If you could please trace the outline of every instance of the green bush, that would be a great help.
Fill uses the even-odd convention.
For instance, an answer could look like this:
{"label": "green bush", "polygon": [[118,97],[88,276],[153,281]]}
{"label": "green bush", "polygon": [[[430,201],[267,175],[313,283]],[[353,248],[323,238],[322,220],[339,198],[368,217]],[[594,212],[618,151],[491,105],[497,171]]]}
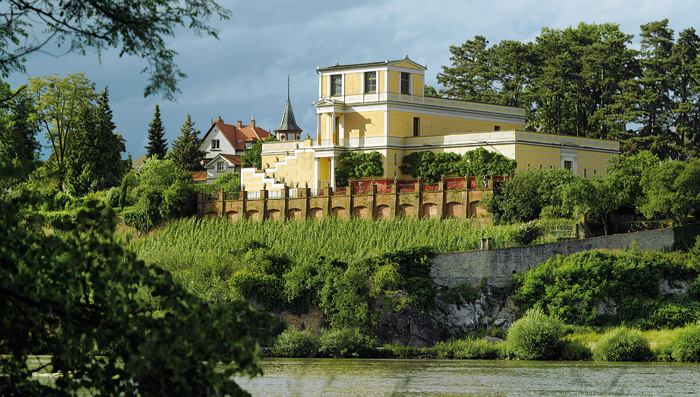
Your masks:
{"label": "green bush", "polygon": [[154,226],[154,222],[146,212],[141,209],[135,209],[131,211],[127,211],[122,214],[124,222],[127,226],[131,226],[136,228],[141,234],[146,234]]}
{"label": "green bush", "polygon": [[700,362],[700,325],[692,325],[684,328],[678,332],[671,342],[671,355],[674,361],[683,362]]}
{"label": "green bush", "polygon": [[298,358],[311,358],[316,356],[319,351],[318,349],[319,341],[318,337],[306,330],[300,331],[290,328],[280,334],[276,339],[272,347],[272,354],[279,357]]}
{"label": "green bush", "polygon": [[591,360],[593,354],[590,348],[588,348],[585,344],[578,340],[565,338],[566,339],[562,339],[561,352],[561,357],[563,360],[574,361],[584,361]]}
{"label": "green bush", "polygon": [[369,357],[374,355],[376,350],[374,339],[364,333],[358,328],[344,328],[333,330],[324,330],[321,334],[319,352],[321,356],[336,358],[359,357]]}
{"label": "green bush", "polygon": [[559,357],[561,352],[561,340],[564,335],[564,329],[562,324],[559,320],[546,315],[540,308],[534,308],[527,311],[524,317],[514,322],[509,328],[507,338],[508,347],[511,353],[517,358],[529,360],[541,360],[554,359]]}
{"label": "green bush", "polygon": [[104,201],[106,204],[112,208],[116,208],[119,207],[119,202],[120,188],[118,187],[113,187],[111,188],[110,188],[105,196]]}
{"label": "green bush", "polygon": [[483,339],[463,339],[456,342],[454,346],[454,351],[453,355],[455,359],[491,359],[496,358],[498,354],[496,349],[493,344]]}
{"label": "green bush", "polygon": [[448,304],[454,304],[459,307],[466,303],[470,304],[476,302],[481,296],[481,290],[477,287],[473,287],[466,283],[464,283],[452,288],[449,288],[444,294],[445,302]]}
{"label": "green bush", "polygon": [[607,332],[602,336],[593,352],[593,357],[599,361],[645,361],[652,357],[652,354],[648,340],[642,334],[638,329],[630,329],[622,327],[613,329]]}
{"label": "green bush", "polygon": [[531,221],[518,226],[513,229],[513,238],[512,238],[516,245],[529,245],[542,235],[542,229],[536,221]]}
{"label": "green bush", "polygon": [[284,307],[283,284],[282,280],[274,275],[255,272],[246,269],[237,271],[233,274],[229,282],[231,289],[247,299],[252,299],[264,305],[266,310],[280,309]]}

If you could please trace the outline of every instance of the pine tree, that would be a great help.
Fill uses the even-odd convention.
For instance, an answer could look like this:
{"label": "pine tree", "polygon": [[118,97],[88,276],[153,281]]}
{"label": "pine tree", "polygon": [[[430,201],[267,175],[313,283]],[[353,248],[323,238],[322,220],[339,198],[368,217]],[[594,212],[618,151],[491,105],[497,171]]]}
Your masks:
{"label": "pine tree", "polygon": [[171,158],[184,169],[191,172],[204,170],[202,163],[207,152],[199,149],[201,142],[198,136],[200,132],[194,129],[194,122],[192,122],[189,113],[181,128],[181,134],[173,144],[173,149],[169,156]]}
{"label": "pine tree", "polygon": [[98,96],[97,105],[86,106],[81,109],[79,120],[75,130],[69,156],[66,160],[66,171],[67,183],[72,194],[81,196],[89,192],[96,191],[119,185],[124,172],[123,165],[121,158],[122,147],[118,134],[114,133],[115,125],[112,120],[112,113],[109,103],[107,88]]}
{"label": "pine tree", "polygon": [[167,142],[164,137],[165,131],[161,118],[158,103],[155,106],[155,111],[153,120],[149,123],[148,138],[148,144],[145,148],[147,149],[147,157],[155,156],[162,159],[167,155]]}

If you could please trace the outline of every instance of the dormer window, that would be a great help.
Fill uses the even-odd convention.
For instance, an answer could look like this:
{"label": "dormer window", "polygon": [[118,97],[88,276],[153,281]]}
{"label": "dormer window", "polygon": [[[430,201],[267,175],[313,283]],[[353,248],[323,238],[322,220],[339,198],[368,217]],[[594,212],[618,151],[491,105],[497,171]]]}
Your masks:
{"label": "dormer window", "polygon": [[219,150],[220,148],[220,144],[218,139],[212,139],[211,142],[211,149],[214,150]]}
{"label": "dormer window", "polygon": [[331,96],[338,96],[342,95],[342,75],[331,75]]}
{"label": "dormer window", "polygon": [[251,149],[253,144],[252,142],[248,141],[249,142],[245,142],[245,148],[247,149]]}
{"label": "dormer window", "polygon": [[377,78],[376,71],[371,71],[373,72],[365,72],[365,93],[376,93],[377,89]]}
{"label": "dormer window", "polygon": [[221,162],[217,162],[217,172],[224,172],[226,171],[226,167],[225,163],[220,161]]}
{"label": "dormer window", "polygon": [[410,79],[411,73],[401,72],[400,79],[400,90],[401,94],[410,95]]}

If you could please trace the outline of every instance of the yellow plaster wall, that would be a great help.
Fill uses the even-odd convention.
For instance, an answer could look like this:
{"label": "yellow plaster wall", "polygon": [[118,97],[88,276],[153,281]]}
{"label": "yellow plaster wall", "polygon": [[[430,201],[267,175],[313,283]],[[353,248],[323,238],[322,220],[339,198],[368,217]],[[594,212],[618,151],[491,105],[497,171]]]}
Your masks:
{"label": "yellow plaster wall", "polygon": [[326,75],[321,77],[321,97],[329,95],[329,92],[328,87],[330,83],[330,76]]}
{"label": "yellow plaster wall", "polygon": [[414,74],[412,75],[413,79],[413,90],[412,94],[415,96],[422,96],[423,94],[423,76],[419,74]]}
{"label": "yellow plaster wall", "polygon": [[372,112],[363,112],[345,113],[344,118],[345,136],[348,138],[359,138],[384,136],[384,111],[374,111]]}
{"label": "yellow plaster wall", "polygon": [[515,158],[518,163],[517,170],[523,170],[528,168],[537,169],[541,169],[554,167],[559,168],[561,167],[561,152],[559,147],[550,147],[521,143],[517,143],[515,146]]}
{"label": "yellow plaster wall", "polygon": [[401,62],[393,64],[391,65],[394,66],[408,68],[421,70],[422,69],[409,62],[403,61],[405,62]]}
{"label": "yellow plaster wall", "polygon": [[406,112],[390,111],[390,116],[389,135],[397,137],[409,137],[413,136],[413,121],[414,117],[420,118],[420,136],[434,136],[473,132],[489,131],[493,131],[495,125],[499,125],[502,130],[510,130],[522,128],[522,125],[515,124],[501,123],[497,124],[493,122],[465,119],[455,117],[435,116],[418,113]]}
{"label": "yellow plaster wall", "polygon": [[314,183],[315,173],[315,167],[314,152],[307,152],[300,150],[295,152],[297,157],[292,159],[290,155],[286,159],[286,164],[278,163],[275,175],[277,181],[281,182],[283,177],[286,183],[290,185],[298,183],[302,187],[306,181],[312,187]]}
{"label": "yellow plaster wall", "polygon": [[388,70],[389,76],[389,92],[392,93],[398,93],[399,91],[399,80],[400,76],[399,72],[391,70],[389,72]]}
{"label": "yellow plaster wall", "polygon": [[378,87],[377,92],[380,93],[384,93],[386,92],[385,87],[386,75],[386,71],[379,71],[378,74],[378,78],[377,83]]}
{"label": "yellow plaster wall", "polygon": [[586,150],[578,150],[577,167],[577,174],[591,178],[597,175],[605,175],[607,167],[611,158],[615,157],[618,155],[606,153]]}
{"label": "yellow plaster wall", "polygon": [[363,73],[348,73],[344,75],[345,84],[344,89],[345,95],[356,95],[361,94],[361,88]]}

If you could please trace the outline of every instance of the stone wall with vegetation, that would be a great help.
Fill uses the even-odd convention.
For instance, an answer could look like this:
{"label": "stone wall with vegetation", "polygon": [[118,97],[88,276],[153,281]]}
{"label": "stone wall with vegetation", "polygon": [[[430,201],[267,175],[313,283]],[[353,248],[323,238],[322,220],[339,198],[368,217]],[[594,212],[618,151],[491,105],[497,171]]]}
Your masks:
{"label": "stone wall with vegetation", "polygon": [[472,284],[478,284],[485,279],[487,284],[497,287],[503,287],[509,284],[513,274],[523,272],[559,255],[569,255],[577,252],[594,249],[624,250],[634,245],[643,251],[668,249],[674,246],[674,229],[670,228],[649,231],[576,240],[564,241],[552,243],[501,249],[439,254],[434,257],[431,272],[431,277],[435,283],[442,286],[453,287],[463,283]]}

